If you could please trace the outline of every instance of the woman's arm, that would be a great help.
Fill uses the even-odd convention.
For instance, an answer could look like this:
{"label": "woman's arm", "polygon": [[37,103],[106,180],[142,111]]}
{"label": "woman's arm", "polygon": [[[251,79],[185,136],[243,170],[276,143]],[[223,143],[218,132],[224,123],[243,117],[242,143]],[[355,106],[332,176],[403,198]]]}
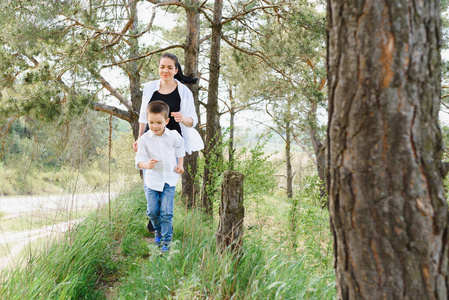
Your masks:
{"label": "woman's arm", "polygon": [[143,134],[146,126],[147,125],[143,123],[139,123],[139,132],[137,140],[134,142],[132,146],[133,146],[133,150],[136,152],[138,148],[138,140]]}
{"label": "woman's arm", "polygon": [[198,122],[198,117],[196,111],[194,102],[193,95],[189,88],[181,83],[178,84],[182,87],[180,91],[181,101],[181,107],[180,112],[182,113],[177,122],[179,122],[183,124],[188,127],[193,127],[194,125],[195,127]]}
{"label": "woman's arm", "polygon": [[193,120],[191,117],[185,116],[180,112],[173,112],[172,111],[171,116],[174,117],[175,121],[179,123],[183,123],[184,125],[188,127],[192,127],[193,125]]}

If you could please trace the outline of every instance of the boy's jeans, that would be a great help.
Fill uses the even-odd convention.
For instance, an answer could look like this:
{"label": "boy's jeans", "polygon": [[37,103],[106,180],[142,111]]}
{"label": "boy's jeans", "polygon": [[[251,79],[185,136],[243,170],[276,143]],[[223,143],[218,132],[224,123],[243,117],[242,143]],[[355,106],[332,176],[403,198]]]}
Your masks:
{"label": "boy's jeans", "polygon": [[174,203],[175,187],[171,187],[166,183],[162,192],[156,191],[151,189],[144,185],[144,189],[147,201],[147,213],[154,227],[156,236],[162,236],[162,244],[168,246],[172,240],[173,230],[172,224],[173,216]]}

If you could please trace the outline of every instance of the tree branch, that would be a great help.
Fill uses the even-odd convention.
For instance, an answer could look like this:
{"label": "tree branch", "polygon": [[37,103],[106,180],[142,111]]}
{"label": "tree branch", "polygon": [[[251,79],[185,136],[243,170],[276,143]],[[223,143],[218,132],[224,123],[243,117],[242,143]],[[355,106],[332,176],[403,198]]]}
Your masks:
{"label": "tree branch", "polygon": [[[125,37],[129,37],[136,38],[141,36],[150,30],[153,24],[157,7],[162,6],[176,5],[177,6],[185,7],[185,4],[179,1],[148,1],[156,5],[152,9],[152,16],[148,25],[144,30],[136,34],[125,34],[129,29],[134,21],[133,19],[129,19],[127,23],[121,32],[112,31],[93,27],[82,23],[79,21],[66,15],[63,12],[58,14],[62,16],[68,20],[73,22],[77,25],[90,30],[97,32],[101,34],[119,36],[120,38]],[[105,46],[108,47],[114,42],[112,42]]]}
{"label": "tree branch", "polygon": [[263,60],[266,64],[268,66],[280,74],[285,78],[294,86],[298,84],[298,82],[293,79],[284,72],[278,68],[274,66],[272,62],[264,55],[258,52],[255,52],[244,49],[234,44],[230,41],[223,35],[222,38],[227,44],[239,51],[245,53],[249,55],[258,57]]}
{"label": "tree branch", "polygon": [[112,95],[120,101],[120,103],[124,105],[128,110],[128,112],[132,113],[136,113],[132,106],[132,103],[122,95],[121,95],[119,91],[118,91],[110,85],[110,83],[105,80],[99,73],[98,75],[96,75],[97,80],[99,80],[103,87],[107,89],[111,94]]}
{"label": "tree branch", "polygon": [[139,60],[148,56],[152,55],[166,51],[170,49],[177,48],[183,48],[184,50],[185,46],[183,45],[173,45],[165,48],[153,51],[140,56],[136,57],[126,60],[107,65],[102,66],[101,68],[106,68],[119,65],[137,60]]}
{"label": "tree branch", "polygon": [[99,111],[104,112],[117,117],[123,120],[127,121],[131,123],[132,119],[131,117],[131,113],[128,112],[120,109],[116,107],[96,102],[92,103],[95,110]]}
{"label": "tree branch", "polygon": [[299,138],[293,133],[295,132],[291,132],[295,141],[298,145],[308,156],[313,162],[317,167],[317,162],[315,158],[311,155],[306,147],[300,143]]}
{"label": "tree branch", "polygon": [[252,8],[253,9],[243,11],[239,13],[234,16],[227,18],[223,18],[226,20],[222,22],[221,25],[223,25],[227,23],[238,19],[241,17],[253,12],[257,10],[263,10],[271,8],[279,8],[279,6],[277,5],[273,5],[269,6],[264,6]]}

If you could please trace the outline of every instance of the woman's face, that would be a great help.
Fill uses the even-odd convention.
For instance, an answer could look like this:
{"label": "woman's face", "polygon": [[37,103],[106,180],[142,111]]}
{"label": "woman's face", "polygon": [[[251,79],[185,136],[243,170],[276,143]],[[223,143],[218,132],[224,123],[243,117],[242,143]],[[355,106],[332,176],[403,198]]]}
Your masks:
{"label": "woman's face", "polygon": [[166,81],[173,80],[173,79],[176,74],[178,70],[175,65],[175,61],[170,58],[166,57],[164,57],[160,59],[159,66],[159,74],[161,79]]}

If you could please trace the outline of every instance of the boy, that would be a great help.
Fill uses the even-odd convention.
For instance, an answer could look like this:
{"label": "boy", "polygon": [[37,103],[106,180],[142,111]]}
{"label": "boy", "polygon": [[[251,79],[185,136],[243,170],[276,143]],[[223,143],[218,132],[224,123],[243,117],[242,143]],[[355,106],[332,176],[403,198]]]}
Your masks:
{"label": "boy", "polygon": [[147,110],[147,119],[150,130],[141,136],[138,141],[138,148],[135,160],[137,168],[143,169],[144,174],[144,189],[147,200],[147,213],[155,230],[155,244],[161,248],[161,254],[169,251],[173,233],[172,225],[175,187],[180,174],[184,173],[183,164],[183,158],[185,154],[184,144],[184,140],[176,130],[170,130],[164,127],[169,123],[169,106],[165,103],[161,101],[153,101],[149,103]]}

